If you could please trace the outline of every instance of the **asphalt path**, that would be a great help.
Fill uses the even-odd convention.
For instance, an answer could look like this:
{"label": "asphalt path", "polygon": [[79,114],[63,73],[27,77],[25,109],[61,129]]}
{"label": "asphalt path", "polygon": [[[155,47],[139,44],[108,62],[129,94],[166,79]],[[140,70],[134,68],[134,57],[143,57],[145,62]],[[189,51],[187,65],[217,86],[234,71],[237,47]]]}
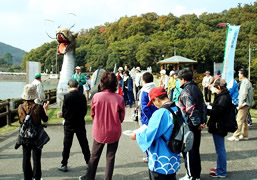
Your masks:
{"label": "asphalt path", "polygon": [[[49,125],[46,129],[51,139],[48,144],[45,145],[43,149],[41,162],[43,179],[46,180],[74,180],[86,173],[85,167],[85,163],[79,144],[75,135],[68,164],[69,172],[62,172],[57,169],[61,162],[63,143],[63,126],[61,124]],[[255,124],[249,128],[249,141],[230,142],[226,140],[227,160],[227,169],[228,171],[226,180],[250,180],[257,179],[257,124]],[[135,141],[129,139],[129,137],[125,135],[121,135],[118,149],[116,155],[115,167],[113,177],[114,180],[141,180],[148,179],[148,171],[147,164],[141,159],[146,156],[140,149]],[[0,180],[18,180],[23,179],[22,164],[22,147],[15,151],[14,146],[17,135],[17,130],[8,134],[0,135]],[[201,179],[209,180],[214,178],[209,177],[209,169],[216,166],[216,155],[212,137],[206,130],[202,130],[201,149],[201,154],[202,170]],[[139,128],[139,123],[131,121],[131,116],[133,112],[133,108],[126,108],[126,116],[125,120],[122,124],[122,131]],[[105,147],[98,165],[96,180],[100,180],[104,179],[105,167],[106,159],[105,161],[106,147]],[[86,126],[88,140],[91,150],[92,144],[92,134],[91,136],[92,123],[87,123]],[[181,168],[177,174],[177,178],[184,176],[185,172],[184,164],[182,159]],[[227,137],[231,135],[230,133]]]}

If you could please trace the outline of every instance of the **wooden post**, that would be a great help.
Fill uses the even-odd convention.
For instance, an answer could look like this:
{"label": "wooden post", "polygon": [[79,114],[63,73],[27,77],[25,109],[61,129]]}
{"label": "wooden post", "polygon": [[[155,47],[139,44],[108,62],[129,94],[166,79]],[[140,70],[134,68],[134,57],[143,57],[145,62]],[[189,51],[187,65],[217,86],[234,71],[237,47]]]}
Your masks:
{"label": "wooden post", "polygon": [[11,125],[11,117],[10,104],[10,99],[7,99],[8,104],[6,106],[6,112],[9,114],[5,117],[8,117],[6,118],[7,122],[7,126]]}
{"label": "wooden post", "polygon": [[51,90],[49,90],[48,93],[49,93],[48,96],[48,100],[50,103],[51,99]]}

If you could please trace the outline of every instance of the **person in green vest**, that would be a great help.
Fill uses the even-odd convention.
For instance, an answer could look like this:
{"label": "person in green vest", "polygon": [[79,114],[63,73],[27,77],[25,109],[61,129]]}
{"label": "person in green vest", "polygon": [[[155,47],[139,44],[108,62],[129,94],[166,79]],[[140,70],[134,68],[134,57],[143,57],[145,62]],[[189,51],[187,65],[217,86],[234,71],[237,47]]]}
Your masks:
{"label": "person in green vest", "polygon": [[87,81],[85,77],[85,75],[80,72],[81,70],[82,69],[78,66],[76,66],[75,71],[76,72],[72,75],[72,79],[74,79],[78,82],[79,86],[78,90],[81,94],[85,94],[83,92],[83,86],[86,82]]}

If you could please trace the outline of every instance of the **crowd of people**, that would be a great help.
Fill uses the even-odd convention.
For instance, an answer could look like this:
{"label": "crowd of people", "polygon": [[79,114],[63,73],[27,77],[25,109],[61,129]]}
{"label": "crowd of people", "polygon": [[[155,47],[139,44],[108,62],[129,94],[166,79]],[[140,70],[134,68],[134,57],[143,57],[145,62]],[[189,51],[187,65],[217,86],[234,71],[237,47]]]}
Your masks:
{"label": "crowd of people", "polygon": [[[125,105],[131,107],[136,102],[140,108],[140,124],[145,127],[142,131],[130,134],[130,138],[136,141],[142,151],[145,153],[144,162],[148,163],[149,179],[176,179],[176,174],[180,168],[180,159],[183,155],[186,171],[186,175],[179,180],[195,180],[200,179],[202,169],[200,155],[201,131],[208,126],[208,132],[212,134],[217,156],[216,167],[210,168],[210,177],[226,178],[227,174],[227,166],[225,142],[225,137],[228,133],[224,125],[229,116],[228,111],[234,106],[238,108],[237,119],[238,128],[228,140],[233,141],[248,140],[248,118],[249,110],[252,105],[252,86],[250,82],[247,78],[247,71],[243,69],[239,69],[239,74],[240,85],[234,79],[233,86],[228,87],[226,82],[220,75],[220,71],[217,71],[214,79],[207,70],[202,82],[203,88],[203,92],[193,80],[193,71],[189,68],[185,68],[179,71],[170,71],[169,77],[164,69],[160,71],[161,77],[158,86],[154,83],[154,78],[151,72],[146,72],[142,73],[140,67],[136,68],[136,76],[132,79],[128,66],[124,67],[124,73],[122,67],[118,67],[118,73],[109,72],[105,72],[101,75],[99,92],[95,94],[91,100],[91,116],[93,120],[92,132],[93,140],[93,145],[91,151],[90,150],[87,138],[84,118],[87,113],[88,101],[90,101],[89,94],[91,88],[90,75],[84,75],[78,65],[75,69],[75,73],[68,82],[69,93],[65,95],[62,110],[64,133],[62,160],[58,169],[64,172],[68,171],[68,161],[73,139],[74,133],[76,134],[84,156],[86,171],[85,175],[78,177],[82,180],[91,180],[95,179],[98,163],[105,145],[107,146],[105,176],[104,179],[112,179],[115,161],[115,155],[117,151],[121,132],[121,124],[125,117]],[[22,97],[25,101],[18,109],[20,123],[22,124],[25,116],[22,106],[23,106],[27,115],[35,105],[39,105],[33,113],[33,123],[37,126],[41,125],[41,120],[48,121],[47,110],[49,102],[45,103],[45,97],[40,73],[36,73],[34,82],[25,86]],[[172,102],[177,105],[171,108],[174,113],[181,111],[185,122],[194,135],[193,146],[190,151],[179,154],[170,151],[163,138],[169,139],[173,131],[174,124],[174,120],[169,110],[161,107]],[[30,144],[22,144],[23,148],[23,163],[24,179],[33,179],[40,180],[42,175],[40,161],[42,150]],[[33,158],[34,164],[33,169],[30,162],[31,150],[33,153]],[[212,102],[212,94],[216,94]]]}

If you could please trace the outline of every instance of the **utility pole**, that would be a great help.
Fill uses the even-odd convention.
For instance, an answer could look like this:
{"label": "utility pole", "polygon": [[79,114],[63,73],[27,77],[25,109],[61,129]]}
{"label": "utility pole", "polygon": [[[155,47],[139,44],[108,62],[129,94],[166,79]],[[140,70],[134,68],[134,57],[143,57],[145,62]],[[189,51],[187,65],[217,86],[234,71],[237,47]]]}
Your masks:
{"label": "utility pole", "polygon": [[250,41],[249,44],[249,63],[248,76],[249,82],[250,80],[250,74],[251,60],[251,50]]}

